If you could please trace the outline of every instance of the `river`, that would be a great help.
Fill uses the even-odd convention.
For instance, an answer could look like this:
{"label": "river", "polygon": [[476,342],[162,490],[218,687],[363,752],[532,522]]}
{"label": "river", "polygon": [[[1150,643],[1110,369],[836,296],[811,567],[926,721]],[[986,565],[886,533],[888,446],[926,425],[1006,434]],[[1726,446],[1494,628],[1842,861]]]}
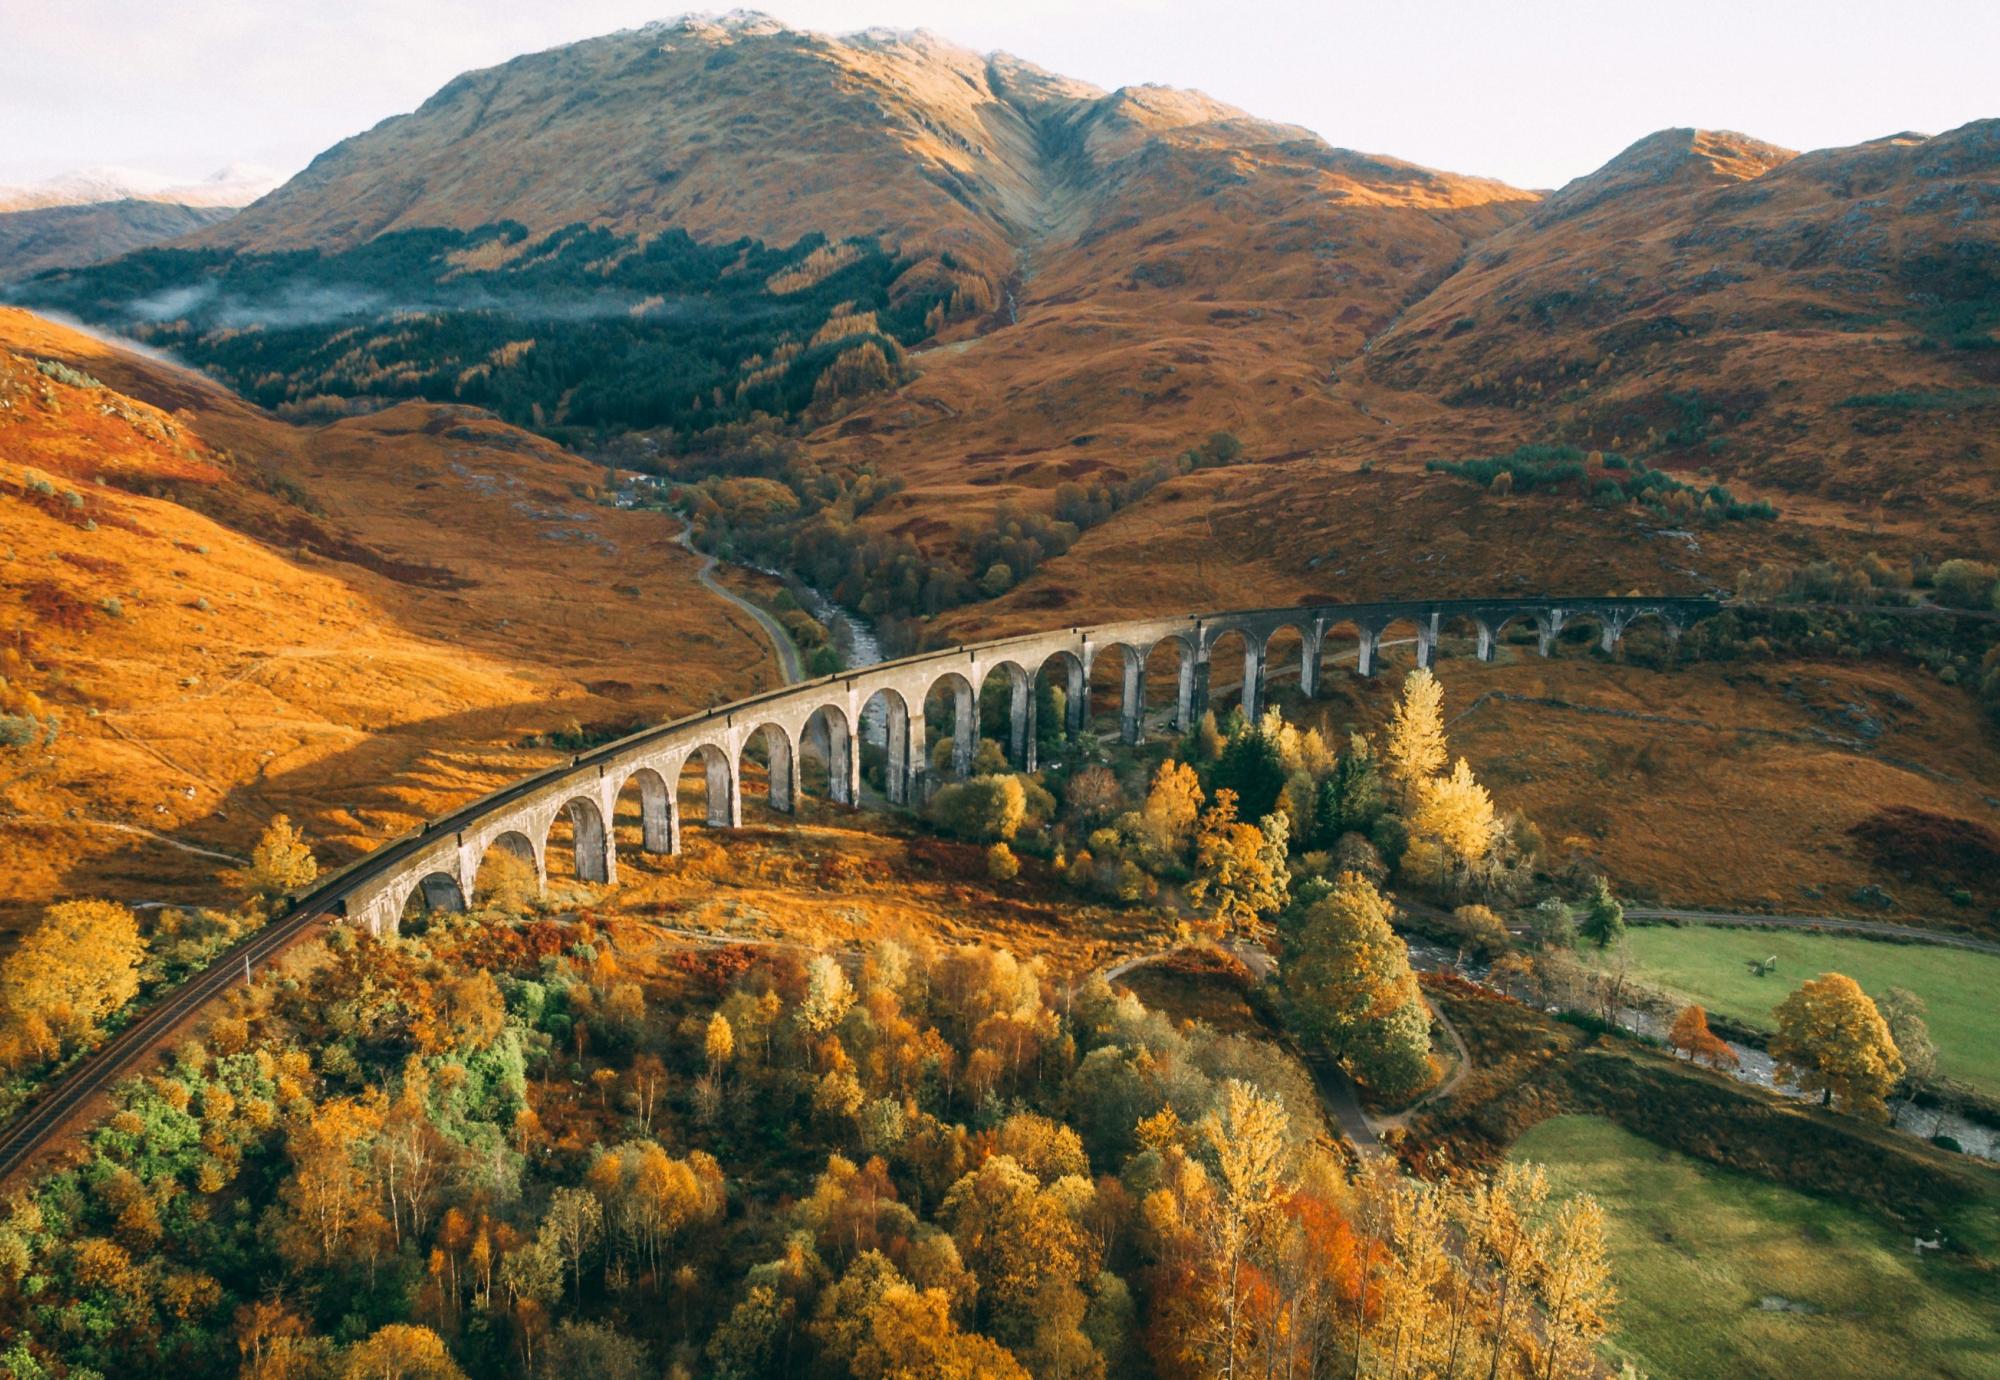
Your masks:
{"label": "river", "polygon": [[[1893,1128],[1920,1140],[1943,1134],[1955,1140],[1966,1155],[2000,1163],[2000,1129],[1956,1112],[1894,1104]],[[1490,987],[1488,965],[1462,958],[1446,945],[1416,936],[1406,936],[1412,965],[1421,971],[1448,972]],[[1739,1080],[1800,1101],[1813,1096],[1777,1079],[1775,1061],[1762,1049],[1734,1041],[1725,1041],[1740,1060],[1735,1069],[1726,1071]],[[1618,1009],[1618,1024],[1632,1032],[1664,1043],[1670,1021],[1651,1010],[1628,1006]]]}

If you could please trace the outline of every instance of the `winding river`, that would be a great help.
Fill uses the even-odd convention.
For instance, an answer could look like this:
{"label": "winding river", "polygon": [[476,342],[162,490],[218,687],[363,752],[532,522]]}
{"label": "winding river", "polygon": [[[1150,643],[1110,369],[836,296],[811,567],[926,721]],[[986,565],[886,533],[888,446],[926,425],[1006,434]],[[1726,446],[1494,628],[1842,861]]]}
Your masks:
{"label": "winding river", "polygon": [[[1925,1141],[1939,1135],[1954,1139],[1966,1155],[2000,1163],[2000,1128],[1969,1118],[1955,1111],[1894,1105],[1892,1128]],[[1443,944],[1415,936],[1406,936],[1412,965],[1422,971],[1448,972],[1491,988],[1488,965],[1464,958]],[[1738,1080],[1801,1101],[1813,1096],[1777,1079],[1775,1062],[1765,1051],[1736,1041],[1725,1041],[1738,1057],[1738,1067],[1727,1071]],[[1617,1011],[1618,1024],[1632,1032],[1664,1043],[1670,1022],[1653,1011],[1627,1005]]]}

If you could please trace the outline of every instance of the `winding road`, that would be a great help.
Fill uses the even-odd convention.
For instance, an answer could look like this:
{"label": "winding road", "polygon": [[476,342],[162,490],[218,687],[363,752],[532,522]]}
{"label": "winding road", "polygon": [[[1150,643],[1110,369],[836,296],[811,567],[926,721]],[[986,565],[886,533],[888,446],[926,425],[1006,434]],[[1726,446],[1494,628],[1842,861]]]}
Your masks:
{"label": "winding road", "polygon": [[772,645],[784,684],[799,684],[807,678],[803,658],[789,634],[777,620],[759,606],[730,590],[715,579],[713,573],[721,563],[718,556],[697,551],[692,545],[692,524],[684,519],[683,529],[676,538],[676,543],[703,559],[696,573],[696,580],[704,589],[746,613],[755,621]]}
{"label": "winding road", "polygon": [[1624,913],[1629,921],[1731,927],[1757,927],[1833,931],[1883,939],[1951,947],[2000,956],[2000,943],[1946,931],[1930,930],[1895,923],[1826,916],[1752,914],[1663,908],[1627,907]]}

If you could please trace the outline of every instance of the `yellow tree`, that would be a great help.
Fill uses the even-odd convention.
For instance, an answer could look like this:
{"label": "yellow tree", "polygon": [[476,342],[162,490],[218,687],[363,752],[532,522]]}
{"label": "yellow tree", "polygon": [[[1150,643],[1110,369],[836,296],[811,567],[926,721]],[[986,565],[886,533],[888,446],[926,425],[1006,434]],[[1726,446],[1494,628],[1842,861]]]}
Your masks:
{"label": "yellow tree", "polygon": [[704,1032],[704,1052],[708,1063],[710,1076],[719,1078],[723,1068],[732,1058],[735,1047],[734,1032],[727,1018],[719,1010],[712,1014]]}
{"label": "yellow tree", "polygon": [[1162,854],[1173,857],[1185,856],[1203,805],[1203,794],[1198,775],[1192,767],[1175,759],[1162,763],[1156,772],[1141,812],[1147,842]]}
{"label": "yellow tree", "polygon": [[961,1332],[952,1316],[949,1297],[941,1289],[916,1290],[906,1283],[889,1283],[865,1314],[865,1332],[849,1367],[857,1380],[1029,1380],[1029,1374],[1009,1351],[983,1335]]}
{"label": "yellow tree", "polygon": [[1873,1001],[1853,979],[1837,973],[1827,973],[1803,984],[1775,1008],[1778,1029],[1770,1044],[1770,1053],[1778,1063],[1778,1075],[1839,1110],[1875,1119],[1887,1119],[1885,1100],[1905,1068],[1888,1026]]}
{"label": "yellow tree", "polygon": [[252,855],[251,866],[244,878],[247,888],[255,895],[267,901],[303,890],[318,877],[318,866],[302,834],[285,815],[279,814],[266,827]]}
{"label": "yellow tree", "polygon": [[[146,950],[134,915],[124,907],[108,901],[86,900],[54,904],[0,966],[0,1005],[16,1024],[85,1040],[93,1033],[99,1020],[130,1001],[138,992],[138,971]],[[30,1043],[55,1043],[38,1037]]]}
{"label": "yellow tree", "polygon": [[1417,668],[1407,675],[1401,696],[1394,709],[1383,749],[1384,771],[1393,787],[1398,791],[1406,809],[1418,802],[1420,786],[1441,771],[1448,759],[1442,712],[1442,686],[1427,668]]}
{"label": "yellow tree", "polygon": [[1446,865],[1461,871],[1473,869],[1488,857],[1500,832],[1490,795],[1475,779],[1465,758],[1460,757],[1449,775],[1425,778],[1416,787],[1411,825],[1412,838],[1435,843]]}
{"label": "yellow tree", "polygon": [[1235,793],[1221,789],[1210,809],[1202,816],[1195,840],[1196,878],[1187,890],[1190,901],[1199,909],[1209,910],[1219,919],[1257,933],[1263,919],[1281,909],[1287,900],[1290,877],[1286,862],[1286,825],[1282,815],[1267,816],[1259,828],[1237,820]]}
{"label": "yellow tree", "polygon": [[1540,1271],[1537,1279],[1542,1306],[1540,1380],[1577,1380],[1601,1372],[1594,1350],[1609,1328],[1609,1314],[1616,1301],[1604,1233],[1605,1215],[1599,1203],[1588,1195],[1578,1195],[1560,1204],[1539,1242]]}
{"label": "yellow tree", "polygon": [[464,1372],[456,1365],[438,1334],[427,1327],[405,1324],[389,1324],[348,1348],[341,1358],[338,1373],[340,1380],[464,1380]]}
{"label": "yellow tree", "polygon": [[290,1218],[280,1236],[280,1250],[301,1267],[333,1265],[354,1235],[371,1200],[371,1187],[362,1170],[384,1118],[383,1098],[377,1092],[361,1099],[343,1098],[322,1103],[289,1132],[287,1147],[293,1162],[293,1171],[279,1191]]}
{"label": "yellow tree", "polygon": [[1099,1265],[1097,1244],[1078,1219],[1092,1189],[1082,1179],[1064,1178],[1046,1187],[1009,1155],[994,1155],[951,1187],[940,1206],[939,1219],[948,1226],[964,1261],[979,1277],[981,1306],[1002,1344],[1032,1343],[1051,1309],[1084,1281],[1094,1278]]}
{"label": "yellow tree", "polygon": [[1243,1080],[1230,1078],[1225,1087],[1221,1107],[1204,1118],[1201,1129],[1214,1155],[1220,1184],[1209,1219],[1209,1234],[1218,1267],[1215,1276],[1216,1306],[1211,1315],[1222,1339],[1220,1374],[1230,1380],[1236,1375],[1238,1342],[1241,1331],[1242,1272],[1252,1250],[1259,1244],[1277,1210],[1287,1165],[1287,1117],[1282,1102]]}

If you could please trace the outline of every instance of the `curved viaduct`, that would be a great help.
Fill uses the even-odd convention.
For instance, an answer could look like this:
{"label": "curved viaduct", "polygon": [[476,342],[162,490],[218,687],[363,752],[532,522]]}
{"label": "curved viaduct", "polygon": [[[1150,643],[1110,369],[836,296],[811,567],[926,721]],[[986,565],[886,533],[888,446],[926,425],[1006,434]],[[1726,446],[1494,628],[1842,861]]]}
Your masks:
{"label": "curved viaduct", "polygon": [[827,762],[830,799],[850,805],[860,801],[860,724],[872,703],[886,728],[887,794],[894,805],[921,802],[928,787],[925,703],[940,690],[953,700],[953,774],[967,773],[977,745],[980,695],[997,675],[1011,697],[1010,762],[1027,771],[1036,767],[1035,681],[1052,665],[1066,687],[1066,729],[1077,730],[1089,721],[1091,673],[1101,657],[1115,650],[1122,664],[1121,739],[1132,744],[1144,736],[1146,664],[1164,647],[1177,668],[1172,723],[1183,732],[1206,708],[1211,665],[1223,643],[1241,642],[1243,707],[1256,714],[1279,635],[1296,634],[1299,684],[1308,697],[1318,690],[1325,647],[1353,642],[1357,674],[1372,675],[1385,634],[1406,624],[1414,637],[1418,665],[1431,664],[1440,635],[1469,631],[1481,660],[1491,660],[1504,629],[1519,620],[1533,623],[1544,656],[1565,627],[1586,620],[1597,626],[1599,647],[1613,652],[1631,624],[1656,618],[1671,637],[1721,605],[1705,598],[1546,598],[1442,600],[1252,610],[1062,629],[961,646],[824,677],[708,710],[613,742],[453,811],[330,876],[300,901],[295,914],[321,914],[383,934],[394,931],[413,895],[433,909],[461,909],[470,900],[481,859],[496,846],[520,855],[546,885],[552,834],[559,818],[568,818],[576,877],[591,882],[615,882],[618,862],[612,825],[620,795],[637,786],[644,851],[672,854],[681,848],[679,785],[684,768],[699,763],[706,778],[706,823],[716,827],[741,826],[743,754],[761,739],[772,808],[790,812],[798,790],[800,754],[810,746]]}
{"label": "curved viaduct", "polygon": [[954,696],[953,769],[963,774],[976,750],[978,694],[997,675],[1012,693],[1011,757],[1023,769],[1035,765],[1035,681],[1052,662],[1066,679],[1068,729],[1088,722],[1090,674],[1100,657],[1114,651],[1122,657],[1121,731],[1128,743],[1143,736],[1146,663],[1163,646],[1174,654],[1174,725],[1184,730],[1206,706],[1211,663],[1224,645],[1240,640],[1245,708],[1256,712],[1279,635],[1296,633],[1299,682],[1307,695],[1316,693],[1328,638],[1353,640],[1358,674],[1373,674],[1385,633],[1408,626],[1426,666],[1445,631],[1470,632],[1482,660],[1491,660],[1501,633],[1516,621],[1532,621],[1544,656],[1565,626],[1589,619],[1607,652],[1638,619],[1656,618],[1672,636],[1723,606],[1705,598],[1541,598],[1292,607],[1148,620],[1019,636],[929,653],[806,682],[682,718],[596,749],[437,818],[325,877],[281,917],[227,950],[53,1083],[0,1132],[0,1181],[23,1169],[126,1070],[252,969],[325,923],[347,923],[392,933],[418,890],[432,909],[460,908],[471,897],[478,866],[488,847],[509,848],[530,862],[544,885],[554,824],[567,815],[578,877],[614,881],[618,862],[611,824],[621,792],[638,786],[645,850],[672,853],[680,846],[678,785],[683,767],[698,760],[706,768],[707,819],[720,827],[741,824],[743,752],[759,737],[764,741],[772,805],[789,811],[797,788],[799,753],[810,743],[828,760],[830,797],[847,805],[860,802],[858,725],[869,703],[878,702],[886,729],[891,802],[920,801],[926,789],[925,702],[939,688]]}

